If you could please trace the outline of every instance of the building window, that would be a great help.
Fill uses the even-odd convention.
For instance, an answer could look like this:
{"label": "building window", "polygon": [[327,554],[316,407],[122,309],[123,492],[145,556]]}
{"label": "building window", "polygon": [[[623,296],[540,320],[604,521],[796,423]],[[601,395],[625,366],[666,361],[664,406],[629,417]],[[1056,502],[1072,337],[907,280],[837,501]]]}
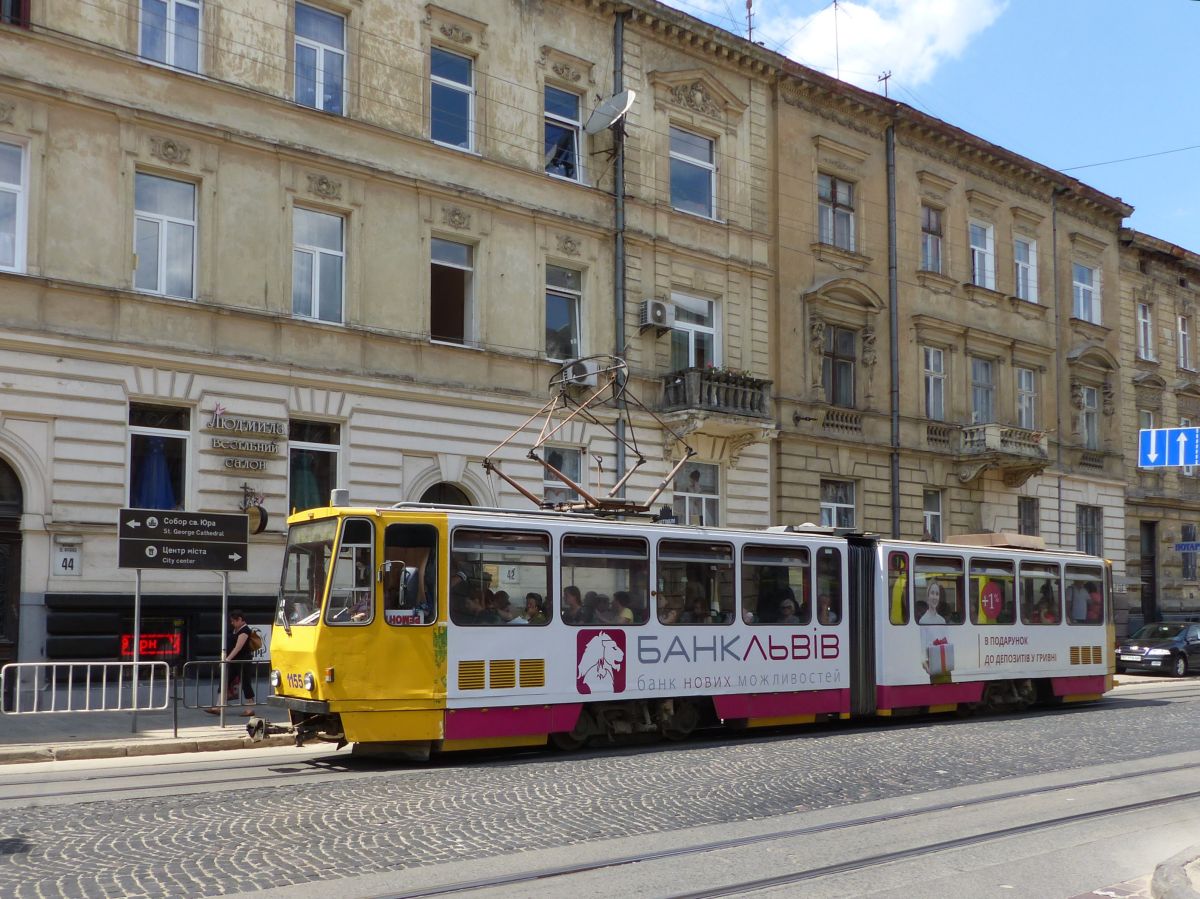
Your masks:
{"label": "building window", "polygon": [[473,63],[471,58],[452,53],[434,46],[431,50],[431,76],[430,95],[431,139],[437,143],[466,150],[474,150],[474,113],[475,95]]}
{"label": "building window", "polygon": [[545,351],[548,358],[558,360],[574,359],[581,355],[580,340],[581,272],[547,264]]}
{"label": "building window", "polygon": [[851,252],[856,250],[854,211],[854,185],[850,182],[824,174],[818,174],[819,238],[820,243],[832,245]]}
{"label": "building window", "polygon": [[130,455],[129,507],[144,509],[178,510],[186,507],[186,475],[191,422],[190,409],[131,402],[129,409]]}
{"label": "building window", "polygon": [[1137,327],[1136,335],[1137,345],[1137,354],[1140,359],[1151,360],[1155,359],[1152,309],[1148,303],[1138,303],[1136,307]]}
{"label": "building window", "polygon": [[332,423],[297,420],[290,420],[289,425],[289,494],[289,509],[291,513],[327,506],[332,490],[338,485],[338,460],[340,448],[340,425]]}
{"label": "building window", "polygon": [[937,490],[925,490],[923,500],[923,514],[924,528],[923,539],[932,541],[941,542],[943,537],[942,492]]}
{"label": "building window", "polygon": [[1190,319],[1186,316],[1178,316],[1178,367],[1185,369],[1192,370],[1194,366],[1190,335]]}
{"label": "building window", "polygon": [[710,218],[715,218],[716,168],[713,140],[671,126],[670,131],[670,181],[671,203],[673,208]]}
{"label": "building window", "polygon": [[1077,550],[1092,555],[1100,555],[1103,548],[1103,507],[1079,504],[1077,508]]}
{"label": "building window", "polygon": [[706,368],[719,363],[717,336],[717,304],[713,301],[680,294],[672,294],[672,300],[675,306],[675,322],[671,334],[671,367],[674,372],[690,368]]}
{"label": "building window", "polygon": [[1038,302],[1037,247],[1036,241],[1022,237],[1016,237],[1014,241],[1015,295],[1020,299],[1034,303]]}
{"label": "building window", "polygon": [[0,0],[0,23],[29,28],[30,0]]}
{"label": "building window", "polygon": [[847,328],[827,326],[825,330],[822,364],[822,381],[824,389],[825,401],[829,404],[846,408],[855,408],[855,388],[856,332]]}
{"label": "building window", "polygon": [[294,207],[293,212],[293,311],[295,315],[330,322],[342,322],[345,253],[344,248],[344,221],[340,216]]}
{"label": "building window", "polygon": [[546,85],[544,99],[545,113],[544,136],[544,157],[545,171],[549,174],[577,181],[581,180],[583,172],[580,153],[580,136],[581,132],[580,99],[579,95]]}
{"label": "building window", "polygon": [[1099,449],[1099,392],[1096,387],[1084,386],[1081,390],[1081,404],[1080,427],[1084,449],[1095,450]]}
{"label": "building window", "polygon": [[720,467],[714,464],[688,462],[676,473],[673,485],[673,514],[678,523],[682,524],[714,527],[720,525]]}
{"label": "building window", "polygon": [[1016,367],[1017,427],[1029,430],[1037,430],[1037,392],[1036,373],[1032,368]]}
{"label": "building window", "polygon": [[969,223],[969,233],[971,256],[971,274],[972,284],[988,289],[995,290],[995,263],[994,230],[992,225],[973,221]]}
{"label": "building window", "polygon": [[972,424],[987,424],[995,421],[995,404],[994,365],[993,361],[976,357],[970,359],[971,367]]}
{"label": "building window", "polygon": [[431,244],[431,295],[430,334],[432,340],[460,344],[468,343],[471,337],[473,286],[473,250],[470,246],[433,237]]}
{"label": "building window", "polygon": [[923,369],[925,400],[925,409],[927,418],[933,421],[945,421],[945,380],[944,351],[938,348],[923,347]]}
{"label": "building window", "polygon": [[341,16],[297,2],[295,16],[295,99],[298,104],[342,115],[344,108],[345,56],[345,19]]}
{"label": "building window", "polygon": [[[1153,410],[1143,408],[1138,410],[1139,429],[1154,429],[1154,414]],[[1180,424],[1182,428],[1187,425]]]}
{"label": "building window", "polygon": [[[582,464],[582,449],[551,446],[546,449],[544,458],[546,462],[578,484],[582,484],[583,469]],[[574,502],[579,499],[578,493],[543,468],[543,493],[544,501],[549,504],[558,504]]]}
{"label": "building window", "polygon": [[188,183],[137,172],[135,182],[135,231],[134,235],[136,266],[134,277],[135,290],[188,299],[194,298],[194,269],[196,234],[195,185]]}
{"label": "building window", "polygon": [[140,19],[140,55],[145,58],[192,72],[199,72],[199,58],[201,5],[200,0],[141,0]]}
{"label": "building window", "polygon": [[[1197,552],[1181,552],[1181,576],[1183,580],[1192,581],[1197,581]],[[1197,539],[1197,527],[1195,523],[1181,525],[1181,540],[1185,543],[1194,543]]]}
{"label": "building window", "polygon": [[1101,324],[1101,298],[1100,273],[1098,269],[1074,263],[1072,268],[1073,274],[1073,317],[1096,324]]}
{"label": "building window", "polygon": [[942,241],[943,237],[942,222],[942,211],[932,207],[922,205],[922,259],[921,266],[923,270],[940,273],[942,269]]}
{"label": "building window", "polygon": [[26,218],[25,157],[24,147],[10,143],[0,142],[0,271],[23,271],[25,263]]}
{"label": "building window", "polygon": [[847,481],[820,480],[820,524],[824,527],[854,528],[855,524],[855,483]]}
{"label": "building window", "polygon": [[1023,535],[1038,536],[1040,529],[1040,503],[1036,497],[1018,497],[1017,503],[1018,509],[1018,532]]}

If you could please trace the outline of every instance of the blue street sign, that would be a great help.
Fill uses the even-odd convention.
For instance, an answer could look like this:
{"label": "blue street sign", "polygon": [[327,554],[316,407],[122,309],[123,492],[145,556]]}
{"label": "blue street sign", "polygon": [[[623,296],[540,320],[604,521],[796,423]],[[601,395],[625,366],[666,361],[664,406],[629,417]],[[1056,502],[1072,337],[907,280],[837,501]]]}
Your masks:
{"label": "blue street sign", "polygon": [[1184,542],[1174,544],[1174,549],[1179,552],[1191,553],[1200,552],[1200,542]]}
{"label": "blue street sign", "polygon": [[1200,464],[1200,427],[1187,428],[1143,429],[1139,431],[1139,446],[1138,467],[1145,468],[1180,467]]}

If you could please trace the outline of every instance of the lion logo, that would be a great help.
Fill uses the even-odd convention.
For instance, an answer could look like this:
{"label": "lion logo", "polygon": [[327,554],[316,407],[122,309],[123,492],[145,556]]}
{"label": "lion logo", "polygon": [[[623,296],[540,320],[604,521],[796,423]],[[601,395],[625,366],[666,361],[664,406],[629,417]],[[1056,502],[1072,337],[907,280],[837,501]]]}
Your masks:
{"label": "lion logo", "polygon": [[620,630],[584,630],[577,633],[577,691],[582,694],[621,693],[625,691],[625,633]]}

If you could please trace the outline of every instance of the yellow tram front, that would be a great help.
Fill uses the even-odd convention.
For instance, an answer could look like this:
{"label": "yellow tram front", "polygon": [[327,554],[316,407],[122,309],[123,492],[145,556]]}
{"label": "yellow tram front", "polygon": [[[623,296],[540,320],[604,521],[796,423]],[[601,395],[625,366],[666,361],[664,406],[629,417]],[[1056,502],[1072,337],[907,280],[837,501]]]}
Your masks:
{"label": "yellow tram front", "polygon": [[272,639],[272,703],[287,708],[298,743],[314,740],[368,744],[425,744],[442,738],[446,690],[446,602],[436,585],[448,583],[445,570],[447,515],[435,511],[397,513],[385,509],[337,507],[307,511],[289,517],[289,530]]}

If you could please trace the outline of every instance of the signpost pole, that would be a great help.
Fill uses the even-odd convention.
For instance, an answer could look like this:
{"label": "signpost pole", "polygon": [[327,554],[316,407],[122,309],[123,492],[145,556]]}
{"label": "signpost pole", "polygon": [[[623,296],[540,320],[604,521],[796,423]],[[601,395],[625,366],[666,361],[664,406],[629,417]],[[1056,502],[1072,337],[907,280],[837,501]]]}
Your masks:
{"label": "signpost pole", "polygon": [[221,727],[226,727],[226,710],[228,698],[228,665],[225,660],[227,655],[229,604],[229,571],[221,571],[222,585],[221,628],[221,655],[221,701],[220,706],[221,712],[220,723]]}
{"label": "signpost pole", "polygon": [[137,734],[137,711],[139,704],[139,661],[140,639],[141,587],[142,570],[139,568],[135,570],[135,582],[132,659],[133,663],[132,693],[133,699],[132,732]]}

